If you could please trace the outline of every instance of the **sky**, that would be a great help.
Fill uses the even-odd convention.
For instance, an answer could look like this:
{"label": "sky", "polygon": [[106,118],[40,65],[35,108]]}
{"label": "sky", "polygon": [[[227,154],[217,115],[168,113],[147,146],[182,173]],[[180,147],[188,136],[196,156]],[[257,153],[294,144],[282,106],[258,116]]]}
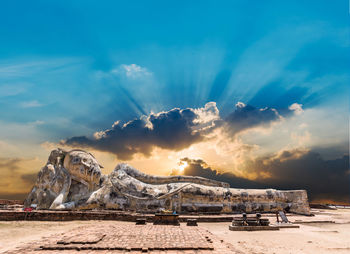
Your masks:
{"label": "sky", "polygon": [[107,1],[12,1],[0,2],[0,198],[24,198],[31,188],[41,167],[45,165],[50,151],[57,147],[65,149],[82,148],[93,153],[104,167],[103,173],[109,174],[119,162],[126,162],[146,173],[160,175],[181,174],[202,176],[229,182],[233,188],[307,189],[310,201],[350,203],[349,139],[349,66],[350,62],[349,9],[347,0],[287,1]]}

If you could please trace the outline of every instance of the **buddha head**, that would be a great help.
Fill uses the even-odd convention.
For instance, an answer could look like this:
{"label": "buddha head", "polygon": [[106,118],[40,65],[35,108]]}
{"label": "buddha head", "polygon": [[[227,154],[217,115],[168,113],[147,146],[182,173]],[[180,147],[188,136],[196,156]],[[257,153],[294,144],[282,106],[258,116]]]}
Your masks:
{"label": "buddha head", "polygon": [[101,175],[101,166],[94,157],[91,153],[86,152],[82,150],[72,150],[65,155],[63,165],[66,170],[70,173],[73,179],[84,184],[86,184],[90,187],[98,186],[100,181]]}

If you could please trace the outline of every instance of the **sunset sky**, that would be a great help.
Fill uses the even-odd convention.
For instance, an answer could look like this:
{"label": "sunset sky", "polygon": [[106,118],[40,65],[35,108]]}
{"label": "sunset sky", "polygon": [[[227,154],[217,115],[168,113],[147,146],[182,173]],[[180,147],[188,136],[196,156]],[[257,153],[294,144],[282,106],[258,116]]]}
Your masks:
{"label": "sunset sky", "polygon": [[347,0],[333,1],[323,0],[311,1],[140,1],[12,1],[0,2],[0,198],[24,198],[34,183],[37,173],[46,162],[51,149],[58,147],[66,149],[81,148],[91,151],[104,167],[103,173],[110,173],[119,162],[126,162],[147,173],[160,175],[179,174],[198,175],[229,182],[231,187],[251,188],[306,189],[312,201],[350,202],[349,139],[349,100],[350,62],[349,9]]}

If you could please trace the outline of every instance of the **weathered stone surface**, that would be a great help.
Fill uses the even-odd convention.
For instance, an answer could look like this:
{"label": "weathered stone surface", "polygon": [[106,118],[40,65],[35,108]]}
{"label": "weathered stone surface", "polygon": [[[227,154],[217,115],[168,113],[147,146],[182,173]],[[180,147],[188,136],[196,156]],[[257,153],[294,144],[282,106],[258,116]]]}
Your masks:
{"label": "weathered stone surface", "polygon": [[142,212],[156,212],[162,209],[184,213],[188,212],[209,213],[256,212],[265,212],[283,210],[304,214],[310,213],[306,190],[281,191],[272,189],[259,189],[253,190],[229,188],[228,184],[200,177],[184,176],[174,176],[164,177],[147,175],[126,164],[119,164],[109,176],[101,174],[100,166],[92,154],[79,150],[73,150],[69,152],[58,149],[51,152],[48,162],[40,171],[35,185],[25,201],[25,207],[36,203],[38,208],[65,209],[111,208],[115,209]]}
{"label": "weathered stone surface", "polygon": [[47,163],[38,174],[37,180],[32,190],[26,199],[23,205],[37,204],[39,209],[62,209],[75,207],[78,202],[88,198],[92,192],[100,187],[100,183],[101,173],[99,164],[91,154],[80,150],[73,150],[69,152],[60,149],[56,149],[51,152]]}

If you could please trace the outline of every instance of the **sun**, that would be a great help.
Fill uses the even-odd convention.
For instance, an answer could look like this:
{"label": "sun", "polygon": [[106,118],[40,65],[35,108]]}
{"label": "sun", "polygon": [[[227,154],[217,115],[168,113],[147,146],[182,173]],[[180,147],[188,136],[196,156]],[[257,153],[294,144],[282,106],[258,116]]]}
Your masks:
{"label": "sun", "polygon": [[180,173],[183,173],[185,168],[189,165],[188,164],[186,161],[181,161],[179,164],[179,165],[178,169]]}

